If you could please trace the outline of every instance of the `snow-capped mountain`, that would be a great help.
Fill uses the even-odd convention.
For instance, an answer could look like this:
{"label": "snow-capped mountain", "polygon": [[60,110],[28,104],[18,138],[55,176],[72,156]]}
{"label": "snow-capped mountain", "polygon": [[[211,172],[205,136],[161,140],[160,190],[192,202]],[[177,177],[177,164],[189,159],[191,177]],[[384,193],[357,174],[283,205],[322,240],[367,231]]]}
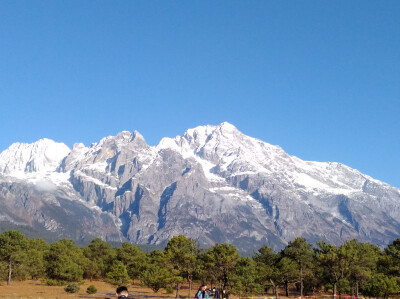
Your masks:
{"label": "snow-capped mountain", "polygon": [[[243,134],[231,124],[225,122],[217,126],[202,126],[189,130],[182,136],[162,139],[156,147],[149,146],[138,132],[123,131],[116,136],[107,137],[88,147],[76,143],[72,149],[45,139],[33,144],[14,144],[0,155],[0,207],[5,206],[10,213],[0,213],[0,220],[53,232],[58,237],[68,236],[75,239],[83,239],[96,235],[109,240],[148,244],[163,244],[175,234],[184,234],[198,240],[201,245],[207,246],[217,242],[230,242],[243,251],[251,251],[265,244],[278,249],[297,236],[304,236],[311,242],[323,240],[336,244],[354,238],[384,246],[400,234],[399,210],[400,190],[381,182],[339,163],[304,161],[288,154],[281,148]],[[57,213],[45,212],[55,207],[64,216],[59,219]],[[15,216],[24,212],[31,221]],[[75,215],[70,220],[66,215]],[[49,209],[44,212],[43,205]]]}
{"label": "snow-capped mountain", "polygon": [[44,138],[32,144],[20,143],[14,143],[7,149],[0,154],[0,173],[3,174],[13,176],[23,175],[25,173],[55,171],[61,162],[70,151],[70,150],[64,143],[57,143],[52,140]]}

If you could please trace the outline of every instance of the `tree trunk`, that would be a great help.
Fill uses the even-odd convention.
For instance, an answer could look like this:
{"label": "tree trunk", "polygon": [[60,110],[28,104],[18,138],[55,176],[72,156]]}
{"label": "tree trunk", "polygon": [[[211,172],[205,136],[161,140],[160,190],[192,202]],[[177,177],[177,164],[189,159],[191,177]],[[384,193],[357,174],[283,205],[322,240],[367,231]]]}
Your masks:
{"label": "tree trunk", "polygon": [[359,283],[357,279],[355,287],[355,297],[357,297],[358,299],[359,295]]}
{"label": "tree trunk", "polygon": [[223,287],[224,291],[227,285],[228,279],[227,280],[227,275],[225,272],[224,275]]}
{"label": "tree trunk", "polygon": [[337,298],[336,297],[336,293],[337,289],[336,291],[337,287],[336,282],[334,282],[333,285],[333,299]]}
{"label": "tree trunk", "polygon": [[176,286],[177,291],[176,292],[176,298],[180,298],[179,297],[180,283],[177,283]]}
{"label": "tree trunk", "polygon": [[302,270],[303,270],[301,266],[300,268],[300,296],[302,299],[303,295],[303,275]]}
{"label": "tree trunk", "polygon": [[270,279],[271,284],[272,284],[274,296],[277,292],[276,289],[277,289],[275,283],[271,280],[273,279]]}
{"label": "tree trunk", "polygon": [[289,297],[289,290],[288,281],[285,281],[284,285],[285,287],[285,293],[286,297]]}
{"label": "tree trunk", "polygon": [[11,283],[12,266],[11,258],[9,262],[8,273],[8,278],[7,285],[10,285]]}
{"label": "tree trunk", "polygon": [[190,277],[189,282],[189,291],[188,298],[191,298],[192,284],[192,280]]}

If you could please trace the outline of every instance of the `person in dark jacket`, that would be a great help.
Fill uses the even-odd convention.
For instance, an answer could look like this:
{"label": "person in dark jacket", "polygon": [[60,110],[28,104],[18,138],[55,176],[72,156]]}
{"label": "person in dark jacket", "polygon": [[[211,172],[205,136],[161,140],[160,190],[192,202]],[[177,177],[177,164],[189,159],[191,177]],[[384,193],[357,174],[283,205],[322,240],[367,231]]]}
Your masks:
{"label": "person in dark jacket", "polygon": [[118,299],[128,298],[128,290],[126,286],[119,286],[116,290],[116,295]]}

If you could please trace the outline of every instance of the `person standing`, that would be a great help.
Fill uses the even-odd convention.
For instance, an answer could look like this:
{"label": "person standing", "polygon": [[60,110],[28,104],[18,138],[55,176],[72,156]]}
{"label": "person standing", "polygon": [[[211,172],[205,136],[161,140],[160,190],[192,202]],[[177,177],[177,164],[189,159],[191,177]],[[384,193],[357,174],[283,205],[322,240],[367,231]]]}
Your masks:
{"label": "person standing", "polygon": [[199,289],[195,296],[195,298],[200,299],[209,299],[210,297],[208,292],[207,291],[207,287],[206,285],[202,285]]}

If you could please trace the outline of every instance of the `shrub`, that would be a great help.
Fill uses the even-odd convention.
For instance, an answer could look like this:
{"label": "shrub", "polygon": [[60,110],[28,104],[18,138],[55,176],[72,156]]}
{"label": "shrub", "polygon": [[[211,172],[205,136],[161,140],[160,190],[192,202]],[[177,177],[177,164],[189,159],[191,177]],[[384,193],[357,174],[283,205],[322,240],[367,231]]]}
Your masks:
{"label": "shrub", "polygon": [[87,289],[86,293],[87,292],[89,294],[93,294],[97,293],[97,289],[94,285],[90,285]]}
{"label": "shrub", "polygon": [[51,286],[62,286],[67,284],[66,282],[62,280],[48,279],[46,280],[45,281],[46,285]]}
{"label": "shrub", "polygon": [[76,293],[80,290],[80,286],[76,283],[71,283],[66,286],[64,290],[69,293]]}
{"label": "shrub", "polygon": [[166,288],[167,295],[168,294],[173,294],[174,293],[174,289],[173,288],[169,286],[169,287]]}

